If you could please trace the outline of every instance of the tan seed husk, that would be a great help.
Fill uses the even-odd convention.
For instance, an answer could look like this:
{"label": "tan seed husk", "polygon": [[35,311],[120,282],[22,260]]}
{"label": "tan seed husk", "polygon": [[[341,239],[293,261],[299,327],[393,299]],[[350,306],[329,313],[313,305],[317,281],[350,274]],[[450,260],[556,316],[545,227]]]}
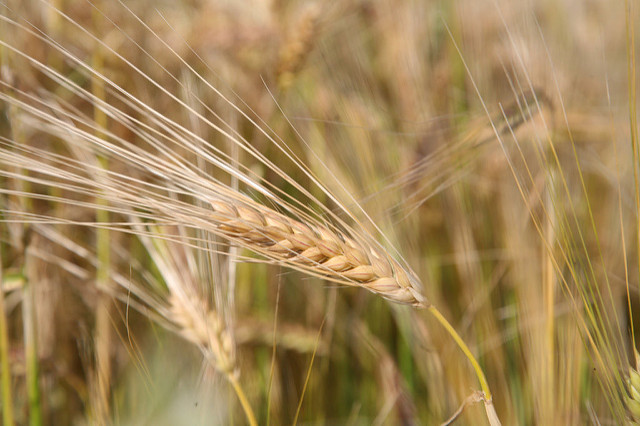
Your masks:
{"label": "tan seed husk", "polygon": [[361,243],[321,225],[308,225],[253,202],[248,206],[237,200],[229,201],[216,200],[210,202],[213,209],[211,217],[219,233],[235,241],[239,241],[246,247],[273,259],[281,260],[289,264],[345,284],[364,288],[394,302],[421,307],[430,306],[422,293],[421,284],[412,272],[403,267],[377,246]]}

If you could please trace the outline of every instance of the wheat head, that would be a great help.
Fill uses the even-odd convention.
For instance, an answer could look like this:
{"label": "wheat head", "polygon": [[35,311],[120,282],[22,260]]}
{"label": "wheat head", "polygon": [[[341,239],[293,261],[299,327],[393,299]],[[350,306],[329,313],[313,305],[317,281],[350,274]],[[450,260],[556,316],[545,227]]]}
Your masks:
{"label": "wheat head", "polygon": [[429,306],[421,292],[420,283],[411,272],[406,271],[400,264],[379,248],[361,243],[347,236],[334,231],[317,223],[304,223],[290,218],[264,206],[253,202],[251,206],[221,201],[212,201],[211,205],[214,211],[212,217],[217,225],[218,233],[233,239],[242,241],[248,247],[271,258],[288,262],[316,272],[320,275],[366,289],[394,302],[422,307]]}

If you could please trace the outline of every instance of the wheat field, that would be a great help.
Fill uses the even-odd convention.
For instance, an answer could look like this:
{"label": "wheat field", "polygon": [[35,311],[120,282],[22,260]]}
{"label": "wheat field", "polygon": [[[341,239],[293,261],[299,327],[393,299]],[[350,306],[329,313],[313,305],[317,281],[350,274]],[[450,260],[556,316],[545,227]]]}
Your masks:
{"label": "wheat field", "polygon": [[436,1],[193,0],[189,1],[0,0],[0,407],[4,424],[191,425],[229,424],[392,425],[611,425],[640,423],[640,360],[635,339],[640,307],[640,153],[637,133],[636,2],[460,0]]}

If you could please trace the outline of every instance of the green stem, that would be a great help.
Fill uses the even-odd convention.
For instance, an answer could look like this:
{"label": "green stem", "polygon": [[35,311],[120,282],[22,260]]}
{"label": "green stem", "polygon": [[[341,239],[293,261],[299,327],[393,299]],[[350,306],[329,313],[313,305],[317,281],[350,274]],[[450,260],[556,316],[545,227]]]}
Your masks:
{"label": "green stem", "polygon": [[25,279],[25,286],[23,292],[23,319],[24,333],[25,355],[26,371],[27,391],[29,406],[29,425],[36,426],[42,425],[42,415],[40,401],[39,376],[39,370],[36,337],[36,325],[34,308],[33,303],[33,291],[32,284]]}
{"label": "green stem", "polygon": [[471,352],[467,345],[449,322],[440,312],[436,307],[432,305],[428,309],[429,311],[448,332],[466,356],[472,365],[479,381],[484,395],[484,399],[485,407],[489,421],[492,426],[497,426],[501,424],[497,416],[492,400],[492,395],[487,381],[483,371],[478,362]]}
{"label": "green stem", "polygon": [[241,405],[244,411],[250,426],[257,426],[257,422],[255,416],[247,398],[240,384],[237,379],[233,374],[229,374],[227,377],[237,395]]}
{"label": "green stem", "polygon": [[[99,299],[96,316],[95,334],[96,338],[96,392],[92,403],[95,419],[98,423],[107,423],[110,413],[110,395],[112,367],[111,360],[112,333],[110,319],[110,305],[111,300],[107,289],[111,287],[110,278],[111,274],[110,233],[107,228],[98,228],[96,238],[96,249],[98,261],[96,273],[96,278],[99,291]],[[96,105],[94,109],[94,120],[96,124],[96,137],[105,138],[104,132],[108,124],[106,113]],[[96,222],[103,224],[109,223],[108,201],[104,198],[98,197],[95,203],[106,208],[96,210]],[[105,101],[106,95],[103,81],[96,77],[92,79],[92,92],[97,99]],[[94,51],[92,59],[93,69],[99,72],[103,72],[103,53],[98,45]],[[106,172],[110,166],[106,157],[98,156],[97,158],[100,168]],[[93,9],[93,19],[97,26],[98,18],[96,9]]]}
{"label": "green stem", "polygon": [[[4,299],[4,288],[0,287],[0,373],[1,376],[3,424],[9,426],[14,425],[13,408],[11,381],[11,375],[9,359],[9,346],[7,324],[7,320]],[[1,260],[0,255],[0,286],[3,284],[3,280]]]}

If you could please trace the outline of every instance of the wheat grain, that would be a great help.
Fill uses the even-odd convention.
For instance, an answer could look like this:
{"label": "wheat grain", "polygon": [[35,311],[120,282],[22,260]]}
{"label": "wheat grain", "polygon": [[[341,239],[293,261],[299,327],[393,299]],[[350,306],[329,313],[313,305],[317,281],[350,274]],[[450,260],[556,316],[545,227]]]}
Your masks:
{"label": "wheat grain", "polygon": [[218,223],[219,233],[235,240],[242,240],[248,248],[272,258],[279,259],[299,265],[304,268],[311,268],[320,274],[351,285],[363,287],[392,301],[422,307],[428,306],[426,299],[421,293],[419,281],[403,268],[387,254],[375,247],[360,243],[353,239],[318,224],[301,222],[294,220],[256,203],[250,206],[221,201],[212,201],[214,223]]}

